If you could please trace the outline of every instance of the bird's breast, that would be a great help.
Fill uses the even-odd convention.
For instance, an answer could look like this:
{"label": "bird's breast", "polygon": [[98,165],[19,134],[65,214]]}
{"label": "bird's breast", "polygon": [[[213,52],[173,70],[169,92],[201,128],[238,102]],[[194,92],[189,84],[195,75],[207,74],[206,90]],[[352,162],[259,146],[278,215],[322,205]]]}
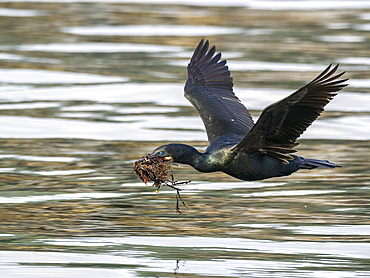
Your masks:
{"label": "bird's breast", "polygon": [[230,154],[228,150],[229,149],[220,149],[222,150],[218,150],[203,154],[205,155],[202,165],[201,169],[197,169],[197,170],[205,172],[223,171],[224,167],[230,162]]}

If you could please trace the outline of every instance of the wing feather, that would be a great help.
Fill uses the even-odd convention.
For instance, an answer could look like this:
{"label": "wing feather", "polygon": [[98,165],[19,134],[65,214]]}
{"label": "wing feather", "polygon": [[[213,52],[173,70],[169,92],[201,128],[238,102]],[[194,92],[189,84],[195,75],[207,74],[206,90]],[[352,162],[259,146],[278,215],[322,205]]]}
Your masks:
{"label": "wing feather", "polygon": [[293,148],[297,145],[296,140],[321,113],[324,109],[324,106],[344,87],[348,85],[343,83],[349,79],[339,79],[345,72],[334,75],[338,68],[338,64],[333,69],[331,64],[325,70],[308,84],[289,96],[271,105],[264,109],[259,119],[249,133],[234,147],[234,151],[238,151],[242,150],[249,151],[257,150],[276,158],[286,163],[292,158],[290,154],[296,151]]}
{"label": "wing feather", "polygon": [[210,144],[214,138],[224,135],[228,135],[232,137],[235,135],[243,135],[247,134],[254,124],[251,115],[245,107],[235,95],[233,92],[233,79],[230,75],[230,71],[226,65],[226,60],[220,61],[221,57],[221,53],[215,54],[216,48],[214,46],[209,49],[209,41],[201,40],[194,52],[192,57],[188,65],[188,78],[185,87],[185,96],[193,105],[199,114],[205,126]]}

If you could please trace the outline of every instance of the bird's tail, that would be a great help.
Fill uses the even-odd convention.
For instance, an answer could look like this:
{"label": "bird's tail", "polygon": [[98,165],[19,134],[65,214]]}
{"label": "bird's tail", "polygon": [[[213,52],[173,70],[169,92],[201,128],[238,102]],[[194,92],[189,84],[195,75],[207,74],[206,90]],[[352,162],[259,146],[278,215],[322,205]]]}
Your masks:
{"label": "bird's tail", "polygon": [[300,168],[303,169],[313,169],[319,167],[325,168],[329,168],[342,167],[339,165],[337,165],[326,160],[308,159],[305,158],[301,163]]}

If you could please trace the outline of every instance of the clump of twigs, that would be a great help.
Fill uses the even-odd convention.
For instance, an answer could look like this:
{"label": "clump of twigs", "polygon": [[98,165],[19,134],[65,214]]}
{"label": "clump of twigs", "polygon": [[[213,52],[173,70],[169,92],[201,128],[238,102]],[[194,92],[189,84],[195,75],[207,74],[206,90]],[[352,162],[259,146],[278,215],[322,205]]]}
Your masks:
{"label": "clump of twigs", "polygon": [[160,157],[153,158],[149,158],[149,156],[145,156],[134,162],[133,166],[134,172],[139,178],[142,181],[146,184],[149,182],[154,182],[153,184],[156,188],[157,193],[161,186],[167,186],[175,190],[176,190],[176,212],[180,214],[181,212],[179,208],[179,202],[180,200],[184,207],[188,208],[187,204],[182,200],[180,193],[181,189],[174,186],[182,184],[188,184],[192,180],[181,182],[175,181],[170,166],[166,163],[164,159]]}

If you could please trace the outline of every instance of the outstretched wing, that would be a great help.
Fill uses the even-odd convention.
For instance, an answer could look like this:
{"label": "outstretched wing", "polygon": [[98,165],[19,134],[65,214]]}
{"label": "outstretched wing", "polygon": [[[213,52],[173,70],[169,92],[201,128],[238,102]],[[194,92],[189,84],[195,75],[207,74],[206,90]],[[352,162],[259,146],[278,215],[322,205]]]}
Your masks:
{"label": "outstretched wing", "polygon": [[265,108],[255,125],[247,135],[234,147],[234,151],[241,151],[239,150],[252,151],[257,150],[276,158],[286,163],[293,157],[289,154],[296,151],[292,148],[298,144],[294,142],[322,112],[324,107],[336,94],[335,92],[339,91],[348,84],[342,84],[349,79],[339,79],[345,72],[334,75],[338,68],[338,65],[333,68],[330,64],[321,74],[308,84],[289,96]]}
{"label": "outstretched wing", "polygon": [[185,87],[185,96],[195,108],[199,114],[205,126],[209,142],[216,137],[227,134],[232,134],[243,135],[247,134],[253,125],[253,121],[249,112],[236,96],[233,92],[233,80],[226,64],[226,60],[220,61],[221,53],[215,55],[215,45],[208,51],[209,45],[208,41],[201,40],[194,53],[188,66],[188,78]]}

